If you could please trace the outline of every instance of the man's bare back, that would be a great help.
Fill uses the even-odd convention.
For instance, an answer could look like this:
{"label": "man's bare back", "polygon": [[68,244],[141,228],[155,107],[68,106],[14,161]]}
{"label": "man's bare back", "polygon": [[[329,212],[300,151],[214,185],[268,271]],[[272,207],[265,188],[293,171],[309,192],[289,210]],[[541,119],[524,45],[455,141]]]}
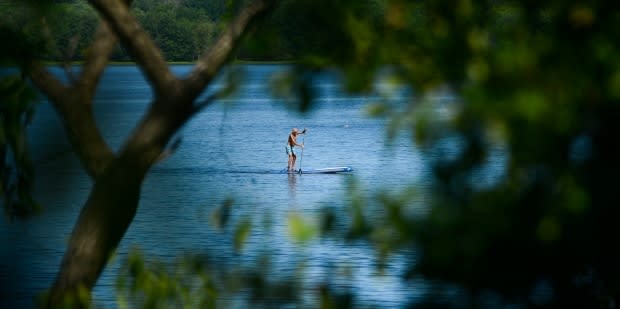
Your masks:
{"label": "man's bare back", "polygon": [[306,130],[305,128],[302,132],[299,132],[295,127],[289,135],[288,140],[288,145],[292,147],[297,146],[303,147],[303,144],[298,144],[296,139],[298,134],[305,134]]}

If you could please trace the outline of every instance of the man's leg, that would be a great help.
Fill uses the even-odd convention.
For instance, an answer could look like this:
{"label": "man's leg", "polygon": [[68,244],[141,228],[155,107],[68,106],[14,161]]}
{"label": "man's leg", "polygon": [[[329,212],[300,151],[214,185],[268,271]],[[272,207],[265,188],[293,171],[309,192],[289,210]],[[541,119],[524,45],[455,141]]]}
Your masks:
{"label": "man's leg", "polygon": [[290,169],[294,171],[295,164],[296,162],[296,156],[294,153],[292,156],[292,164]]}

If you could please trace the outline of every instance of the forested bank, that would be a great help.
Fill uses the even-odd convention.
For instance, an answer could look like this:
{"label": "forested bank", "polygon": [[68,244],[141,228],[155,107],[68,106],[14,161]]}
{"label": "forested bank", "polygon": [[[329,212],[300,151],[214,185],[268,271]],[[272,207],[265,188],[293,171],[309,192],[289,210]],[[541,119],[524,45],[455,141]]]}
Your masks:
{"label": "forested bank", "polygon": [[[229,5],[227,0],[202,1],[198,0],[135,0],[131,7],[134,14],[159,47],[168,61],[194,61],[213,43],[226,27],[230,18],[241,5]],[[0,5],[1,25],[6,35],[26,36],[32,42],[41,46],[37,57],[52,61],[79,61],[83,60],[92,41],[98,21],[97,13],[86,1],[72,0],[55,0],[39,13],[39,18],[32,20],[32,7],[26,5],[17,10],[14,2],[1,0]],[[312,5],[312,1],[282,1],[275,11],[262,19],[261,32],[245,41],[235,53],[236,60],[261,61],[271,61],[294,60],[302,54],[307,55],[314,51],[329,49],[331,45],[340,42],[330,42],[322,32],[330,21],[311,14],[301,14],[300,7]],[[381,15],[384,10],[380,0],[359,0],[358,17],[365,19]],[[118,43],[111,56],[111,61],[132,61],[131,55]],[[41,37],[41,28],[45,28],[45,37]]]}

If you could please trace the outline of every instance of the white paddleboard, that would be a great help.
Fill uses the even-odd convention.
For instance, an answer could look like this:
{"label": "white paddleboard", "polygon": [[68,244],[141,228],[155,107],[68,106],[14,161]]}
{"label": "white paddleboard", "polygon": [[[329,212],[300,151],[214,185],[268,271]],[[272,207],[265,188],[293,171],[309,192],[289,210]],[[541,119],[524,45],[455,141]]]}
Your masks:
{"label": "white paddleboard", "polygon": [[[344,173],[351,172],[354,170],[350,167],[326,167],[328,168],[311,169],[307,169],[307,170],[302,169],[300,174],[325,174]],[[299,170],[295,172],[300,173]]]}

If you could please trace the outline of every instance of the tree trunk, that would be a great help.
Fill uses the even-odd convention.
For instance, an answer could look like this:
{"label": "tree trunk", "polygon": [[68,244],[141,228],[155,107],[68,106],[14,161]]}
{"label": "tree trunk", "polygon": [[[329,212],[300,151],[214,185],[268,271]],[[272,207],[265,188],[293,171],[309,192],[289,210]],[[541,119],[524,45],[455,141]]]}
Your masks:
{"label": "tree trunk", "polygon": [[145,174],[138,170],[127,161],[117,159],[112,161],[103,174],[97,179],[72,233],[67,250],[63,258],[57,279],[53,286],[47,303],[48,307],[68,306],[73,307],[87,307],[89,300],[89,293],[107,262],[108,258],[112,255],[133,219],[136,213],[139,201],[141,184]]}
{"label": "tree trunk", "polygon": [[[131,1],[89,0],[91,4],[100,12],[110,27],[103,26],[97,42],[105,46],[100,53],[95,53],[91,58],[81,79],[71,88],[66,87],[42,69],[32,71],[33,80],[48,94],[62,118],[74,149],[82,161],[84,167],[94,180],[94,185],[72,233],[56,279],[44,304],[48,307],[88,307],[90,300],[90,292],[110,257],[114,252],[136,214],[142,182],[148,169],[157,161],[169,140],[184,123],[214,98],[194,105],[195,100],[221,69],[248,28],[248,24],[263,12],[271,8],[273,0],[257,0],[248,4],[232,22],[209,52],[203,55],[188,78],[181,80],[173,75],[159,50],[129,11],[127,5]],[[101,71],[116,38],[105,32],[113,30],[133,55],[153,88],[155,100],[139,125],[116,156],[112,152],[106,144],[96,126],[92,112],[92,96]],[[85,89],[81,96],[76,97],[75,89]]]}
{"label": "tree trunk", "polygon": [[101,174],[95,178],[95,183],[78,219],[70,238],[67,250],[62,260],[59,273],[50,293],[47,304],[48,308],[68,305],[81,307],[88,305],[90,292],[108,260],[119,244],[135,215],[138,207],[142,182],[148,170],[156,161],[171,137],[185,121],[181,109],[176,108],[176,114],[170,109],[172,101],[181,105],[191,105],[191,101],[183,100],[181,95],[167,100],[157,100],[151,104],[151,108],[132,136],[121,150],[119,156],[109,162]]}

